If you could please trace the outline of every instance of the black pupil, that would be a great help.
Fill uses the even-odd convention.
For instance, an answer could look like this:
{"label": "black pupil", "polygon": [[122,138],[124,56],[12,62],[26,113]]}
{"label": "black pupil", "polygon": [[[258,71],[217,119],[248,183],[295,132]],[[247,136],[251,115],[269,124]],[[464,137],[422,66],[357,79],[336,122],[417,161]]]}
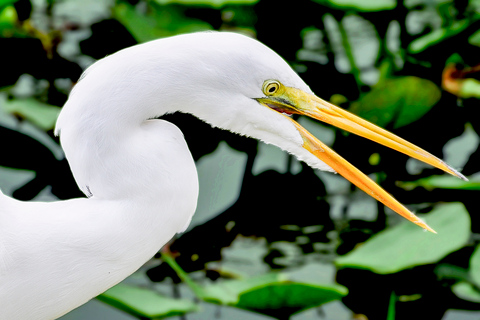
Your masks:
{"label": "black pupil", "polygon": [[269,90],[269,93],[273,93],[276,89],[275,86],[271,86]]}

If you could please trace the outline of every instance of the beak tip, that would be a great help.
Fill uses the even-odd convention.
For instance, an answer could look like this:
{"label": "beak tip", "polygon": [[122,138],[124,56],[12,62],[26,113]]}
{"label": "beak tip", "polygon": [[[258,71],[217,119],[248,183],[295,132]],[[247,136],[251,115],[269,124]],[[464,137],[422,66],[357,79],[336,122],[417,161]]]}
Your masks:
{"label": "beak tip", "polygon": [[467,178],[462,174],[458,171],[450,166],[451,165],[446,164],[447,168],[451,170],[452,174],[461,179],[465,181],[469,181],[468,178]]}
{"label": "beak tip", "polygon": [[427,223],[422,222],[418,223],[416,221],[416,224],[423,228],[426,231],[433,232],[431,233],[437,234],[437,232],[426,224]]}

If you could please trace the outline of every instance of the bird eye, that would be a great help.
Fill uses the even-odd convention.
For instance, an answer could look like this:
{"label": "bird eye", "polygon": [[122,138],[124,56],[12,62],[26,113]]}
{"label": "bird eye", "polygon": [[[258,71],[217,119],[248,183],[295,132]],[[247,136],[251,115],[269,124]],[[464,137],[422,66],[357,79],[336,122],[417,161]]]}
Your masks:
{"label": "bird eye", "polygon": [[278,81],[272,80],[266,80],[263,86],[263,91],[266,96],[272,95],[278,91],[280,87],[280,83]]}

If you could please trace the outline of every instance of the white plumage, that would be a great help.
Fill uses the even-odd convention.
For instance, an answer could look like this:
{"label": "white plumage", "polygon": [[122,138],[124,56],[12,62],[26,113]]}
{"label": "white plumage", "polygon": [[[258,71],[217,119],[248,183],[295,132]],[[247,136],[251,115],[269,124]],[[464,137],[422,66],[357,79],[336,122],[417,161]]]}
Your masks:
{"label": "white plumage", "polygon": [[[237,34],[209,32],[185,35],[154,41],[122,50],[92,65],[74,88],[58,119],[56,130],[78,185],[89,198],[45,203],[21,202],[0,194],[0,319],[55,319],[84,303],[129,276],[156,253],[173,236],[187,227],[195,210],[198,193],[198,184],[195,165],[182,134],[173,124],[153,118],[178,111],[192,114],[212,125],[276,145],[319,169],[332,170],[321,158],[326,147],[310,139],[292,120],[276,110],[290,112],[289,105],[305,106],[313,95],[309,88],[281,57],[255,40]],[[282,90],[292,95],[279,98],[265,91],[264,85],[270,78],[279,82],[278,93]]]}

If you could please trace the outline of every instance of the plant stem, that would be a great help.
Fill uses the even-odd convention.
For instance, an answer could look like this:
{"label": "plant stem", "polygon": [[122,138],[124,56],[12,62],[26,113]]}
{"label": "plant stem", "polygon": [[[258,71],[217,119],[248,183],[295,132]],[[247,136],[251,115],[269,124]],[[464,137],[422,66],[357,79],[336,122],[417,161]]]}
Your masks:
{"label": "plant stem", "polygon": [[176,272],[180,279],[184,282],[190,287],[197,297],[201,299],[202,301],[205,294],[203,288],[193,281],[189,276],[178,264],[170,252],[162,251],[162,260],[166,263]]}
{"label": "plant stem", "polygon": [[350,44],[346,30],[344,27],[343,22],[345,18],[345,16],[339,21],[338,22],[338,26],[341,36],[342,40],[342,44],[344,48],[347,58],[351,67],[351,73],[354,77],[356,82],[359,94],[361,93],[361,87],[364,85],[360,78],[360,70],[357,66],[355,61],[355,57],[354,57],[352,48]]}

